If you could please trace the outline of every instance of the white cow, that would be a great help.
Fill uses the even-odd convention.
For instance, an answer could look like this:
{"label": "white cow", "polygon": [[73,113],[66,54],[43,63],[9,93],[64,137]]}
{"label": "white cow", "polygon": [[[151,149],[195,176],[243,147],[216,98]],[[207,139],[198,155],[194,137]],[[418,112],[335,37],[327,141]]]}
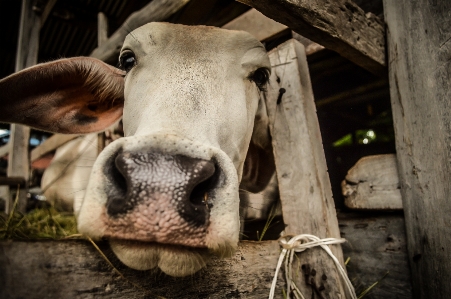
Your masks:
{"label": "white cow", "polygon": [[[44,171],[41,182],[41,188],[45,197],[49,203],[59,211],[73,212],[74,210],[74,203],[81,203],[88,183],[92,167],[99,153],[98,140],[98,134],[94,133],[92,134],[82,135],[58,147],[50,164]],[[122,127],[122,123],[116,123],[105,131],[105,143],[108,144],[117,139],[123,136]]]}
{"label": "white cow", "polygon": [[237,246],[239,233],[239,185],[256,192],[266,185],[274,171],[268,131],[268,121],[264,103],[264,89],[269,77],[270,67],[269,60],[263,45],[248,33],[201,26],[195,27],[162,23],[150,23],[135,30],[126,37],[119,57],[123,72],[92,58],[79,58],[65,59],[39,65],[12,75],[0,81],[0,121],[28,124],[37,128],[63,133],[86,133],[102,130],[118,119],[122,114],[125,136],[108,145],[95,162],[83,201],[75,204],[79,231],[95,239],[106,238],[119,259],[130,267],[143,270],[158,267],[167,274],[174,276],[187,276],[202,268],[211,255],[230,256]]}

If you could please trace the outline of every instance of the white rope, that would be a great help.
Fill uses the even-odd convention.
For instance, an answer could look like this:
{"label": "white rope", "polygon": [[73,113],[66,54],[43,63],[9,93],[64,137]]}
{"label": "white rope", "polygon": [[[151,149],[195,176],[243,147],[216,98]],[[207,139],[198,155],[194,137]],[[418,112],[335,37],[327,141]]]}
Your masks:
{"label": "white rope", "polygon": [[299,289],[295,284],[292,278],[292,264],[295,253],[298,253],[304,251],[309,248],[319,246],[325,250],[335,263],[338,270],[344,281],[351,298],[353,299],[357,299],[354,289],[345,271],[330,249],[327,245],[334,244],[344,243],[346,239],[329,238],[321,239],[313,235],[305,234],[301,234],[290,238],[292,239],[286,240],[291,236],[284,236],[279,239],[279,243],[283,249],[282,249],[275,272],[270,291],[269,299],[273,299],[277,281],[278,273],[284,261],[285,263],[286,293],[287,298],[291,298],[290,295],[293,294],[296,299],[305,299],[305,298]]}

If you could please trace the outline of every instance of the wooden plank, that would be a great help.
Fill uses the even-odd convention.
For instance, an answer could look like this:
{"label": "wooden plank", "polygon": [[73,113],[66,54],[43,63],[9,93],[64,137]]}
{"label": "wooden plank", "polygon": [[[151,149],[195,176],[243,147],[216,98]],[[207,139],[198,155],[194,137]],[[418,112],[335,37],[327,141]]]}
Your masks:
{"label": "wooden plank", "polygon": [[[98,47],[100,47],[106,43],[108,39],[108,21],[106,15],[100,12],[98,14]],[[97,150],[99,155],[103,149],[104,149],[106,145],[105,134],[104,132],[100,132],[102,133],[98,133],[97,146]]]}
{"label": "wooden plank", "polygon": [[[29,146],[30,128],[22,125],[11,124],[11,137],[10,141],[11,145],[10,152],[8,156],[8,160],[7,177],[23,177],[28,182],[30,168],[29,155],[28,150]],[[27,199],[27,184],[21,186],[19,193],[19,198],[17,208],[18,211],[25,212]],[[12,210],[13,202],[13,195],[6,201],[5,212],[8,213]],[[13,188],[12,191],[14,191],[18,188]]]}
{"label": "wooden plank", "polygon": [[41,29],[43,27],[46,21],[52,10],[56,4],[58,0],[48,0],[48,1],[45,6],[42,12],[40,19],[41,23],[40,24]]}
{"label": "wooden plank", "polygon": [[108,39],[108,22],[107,18],[105,14],[101,12],[99,12],[98,15],[98,47],[102,46]]}
{"label": "wooden plank", "polygon": [[[260,299],[268,296],[271,283],[279,253],[279,246],[276,241],[264,242],[242,242],[233,258],[226,259],[213,258],[208,267],[189,277],[183,278],[173,278],[156,271],[137,271],[126,267],[119,262],[108,246],[104,243],[99,244],[106,255],[123,274],[134,283],[142,287],[142,289],[136,288],[118,276],[102,258],[92,245],[85,241],[37,242],[16,242],[0,242],[0,298],[105,298],[156,298],[160,296],[168,299],[173,298],[195,299],[200,298],[249,298]],[[283,286],[283,280],[280,276],[279,288]],[[281,291],[276,298],[283,298]]]}
{"label": "wooden plank", "polygon": [[[311,234],[321,238],[340,238],[340,234],[332,194],[321,138],[314,100],[309,75],[305,51],[303,45],[292,39],[281,45],[269,53],[272,68],[271,79],[268,90],[267,106],[278,179],[283,218],[286,225],[285,234],[293,235],[304,234]],[[303,275],[297,276],[297,283],[306,298],[312,298],[320,293],[323,298],[344,298],[346,293],[333,260],[329,257],[323,249],[316,247],[301,253],[295,266]],[[330,245],[331,249],[334,254],[343,265],[343,257],[340,245]],[[324,290],[318,290],[309,279],[314,279],[317,286],[324,284]],[[280,88],[284,88],[285,93],[279,94]],[[307,274],[300,267],[310,270]],[[317,273],[316,277],[311,276],[312,272]],[[328,278],[322,280],[323,275]]]}
{"label": "wooden plank", "polygon": [[[348,274],[356,289],[356,293],[359,294],[374,283],[379,281],[378,285],[364,298],[371,299],[379,298],[388,299],[412,299],[412,293],[411,276],[410,274],[407,253],[404,218],[402,213],[345,213],[339,212],[338,217],[341,235],[348,241],[342,245],[344,257],[350,259],[347,265]],[[389,274],[383,279],[382,279],[387,272]]]}
{"label": "wooden plank", "polygon": [[254,9],[251,9],[245,13],[228,23],[221,28],[232,30],[240,30],[247,31],[259,40],[264,41],[271,38],[276,35],[277,35],[285,30],[288,30],[288,27],[273,20],[267,17],[260,12]]}
{"label": "wooden plank", "polygon": [[287,26],[301,35],[325,47],[338,53],[358,65],[378,75],[386,75],[385,40],[383,22],[373,14],[367,14],[351,1],[343,0],[313,0],[309,1],[297,0],[237,0],[258,10],[268,17]]}
{"label": "wooden plank", "polygon": [[21,177],[0,177],[0,186],[6,186],[4,185],[11,186],[17,188],[18,185],[23,186],[27,185],[26,184],[26,182],[25,178]]}
{"label": "wooden plank", "polygon": [[374,210],[403,210],[396,158],[396,154],[386,154],[384,155],[374,155],[361,158],[348,172],[342,184],[342,192],[345,198],[345,205],[351,209]]}
{"label": "wooden plank", "polygon": [[8,143],[0,147],[0,157],[3,157],[7,155],[8,153],[9,155],[10,148],[10,144]]}
{"label": "wooden plank", "polygon": [[[18,44],[18,48],[16,58],[15,71],[19,71],[25,68],[36,64],[37,60],[39,44],[39,32],[41,23],[40,19],[32,9],[35,4],[35,0],[22,0],[22,5]],[[30,128],[22,125],[11,124],[10,153],[8,157],[8,165],[7,176],[13,176],[24,177],[27,181],[29,176],[29,151],[28,151],[30,132]],[[18,211],[25,212],[26,207],[27,195],[26,185],[25,188],[21,189],[19,194]],[[7,200],[5,209],[7,213],[12,209],[12,198]]]}
{"label": "wooden plank", "polygon": [[131,14],[120,28],[114,33],[111,36],[103,45],[93,50],[90,56],[108,62],[116,62],[121,48],[126,35],[135,29],[151,21],[163,21],[178,11],[190,1],[188,0],[155,0],[152,1],[140,10]]}
{"label": "wooden plank", "polygon": [[450,108],[451,88],[451,19],[449,15],[451,8],[451,1],[411,1],[407,0],[391,1],[384,0],[384,7],[388,35],[389,79],[401,189],[406,220],[408,249],[413,281],[413,298],[449,298],[451,291],[451,235],[449,231],[451,224],[451,165],[450,161],[451,143],[451,125]]}
{"label": "wooden plank", "polygon": [[[116,274],[87,241],[0,241],[0,299],[35,298],[154,298],[129,284]],[[150,294],[163,296],[168,299],[181,298],[185,299],[212,298],[243,298],[256,299],[267,298],[274,269],[278,258],[279,246],[275,240],[263,242],[241,242],[235,256],[226,260],[212,259],[205,269],[191,277],[183,278],[173,278],[151,271],[136,271],[123,266],[117,259],[105,243],[99,243],[102,250],[127,279],[145,288]],[[349,241],[342,246],[345,256],[351,258],[348,267],[348,274],[359,292],[377,281],[388,271],[390,272],[366,298],[403,299],[412,298],[410,279],[407,257],[403,215],[399,214],[376,214],[364,215],[339,213],[340,232]],[[281,292],[276,292],[276,298],[283,298]],[[278,291],[283,284],[283,279],[279,280]]]}
{"label": "wooden plank", "polygon": [[72,134],[54,134],[42,143],[37,147],[31,151],[31,157],[30,159],[32,163],[41,157],[55,150],[59,147],[68,142],[82,135]]}
{"label": "wooden plank", "polygon": [[[251,9],[222,27],[222,28],[230,30],[240,30],[248,32],[261,41],[264,42],[275,38],[286,31],[290,30],[288,27],[273,20],[267,17],[255,9]],[[324,47],[292,31],[293,38],[299,41],[305,46],[307,55],[313,54],[320,50],[324,49]]]}

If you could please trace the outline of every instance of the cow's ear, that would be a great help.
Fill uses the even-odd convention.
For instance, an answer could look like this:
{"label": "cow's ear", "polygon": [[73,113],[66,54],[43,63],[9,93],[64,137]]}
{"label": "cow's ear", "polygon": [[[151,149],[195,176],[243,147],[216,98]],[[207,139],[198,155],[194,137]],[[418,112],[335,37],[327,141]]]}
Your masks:
{"label": "cow's ear", "polygon": [[124,99],[123,93],[124,85],[124,72],[94,58],[82,57],[63,59],[37,65],[26,69],[0,80],[0,122],[18,123],[27,125],[35,128],[58,133],[84,133],[100,131],[114,123],[122,114]]}
{"label": "cow's ear", "polygon": [[275,171],[275,164],[273,151],[269,129],[269,120],[266,108],[266,105],[262,94],[255,118],[253,131],[247,155],[244,163],[242,181],[241,179],[240,188],[250,192],[255,193],[262,191],[267,186]]}

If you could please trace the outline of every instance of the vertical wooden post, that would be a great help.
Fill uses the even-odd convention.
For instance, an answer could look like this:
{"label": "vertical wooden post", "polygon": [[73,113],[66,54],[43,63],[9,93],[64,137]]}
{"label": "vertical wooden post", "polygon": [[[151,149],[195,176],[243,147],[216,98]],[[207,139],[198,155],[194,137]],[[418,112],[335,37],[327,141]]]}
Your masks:
{"label": "vertical wooden post", "polygon": [[[37,60],[39,41],[40,19],[33,10],[34,0],[22,0],[21,16],[15,70],[19,71],[25,68],[36,64]],[[16,125],[11,125],[10,152],[8,162],[8,176],[24,177],[28,181],[29,173],[29,155],[28,146],[29,142],[30,128],[22,125]],[[19,197],[18,210],[24,212],[26,208],[27,192],[26,186],[21,186]],[[6,212],[9,213],[12,207],[10,198],[6,205]]]}
{"label": "vertical wooden post", "polygon": [[[286,225],[285,233],[294,235],[301,234],[311,234],[321,238],[340,238],[340,234],[322,143],[311,84],[308,70],[304,46],[298,42],[292,39],[281,45],[269,53],[272,69],[271,79],[268,93],[267,104],[271,132],[284,221]],[[317,247],[301,253],[294,268],[297,272],[297,284],[306,298],[347,298],[344,286],[333,261],[321,248]],[[343,254],[339,245],[330,245],[331,250],[343,266]],[[285,93],[279,92],[280,88],[284,89]]]}
{"label": "vertical wooden post", "polygon": [[451,105],[451,2],[446,0],[400,0],[396,1],[384,0],[384,7],[387,30],[390,90],[396,140],[398,164],[406,225],[409,260],[412,273],[414,298],[435,299],[450,298],[451,290],[451,117]]}
{"label": "vertical wooden post", "polygon": [[[104,13],[100,12],[98,14],[98,47],[102,46],[108,39],[108,22],[107,18]],[[98,133],[98,155],[105,148],[106,144],[105,137],[105,132],[100,132],[102,133]]]}

